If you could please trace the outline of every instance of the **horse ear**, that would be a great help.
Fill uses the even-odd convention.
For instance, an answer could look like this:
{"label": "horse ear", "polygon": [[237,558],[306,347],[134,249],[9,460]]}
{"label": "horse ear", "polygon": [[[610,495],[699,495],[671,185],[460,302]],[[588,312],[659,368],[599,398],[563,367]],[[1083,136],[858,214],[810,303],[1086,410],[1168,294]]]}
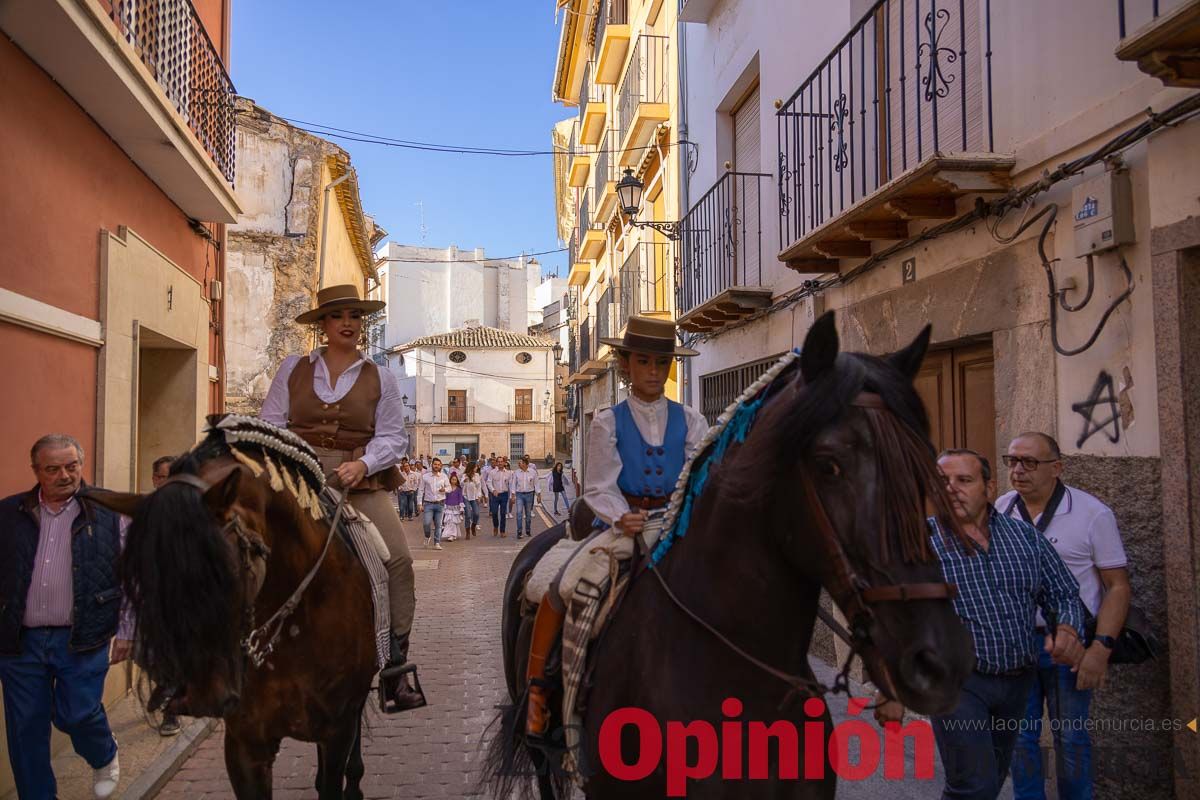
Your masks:
{"label": "horse ear", "polygon": [[147,495],[134,493],[117,492],[113,491],[89,487],[83,496],[85,500],[124,516],[131,518],[135,515],[140,505]]}
{"label": "horse ear", "polygon": [[897,369],[911,380],[916,376],[922,364],[929,345],[931,334],[931,325],[927,324],[916,337],[907,347],[888,356],[887,360]]}
{"label": "horse ear", "polygon": [[800,366],[805,382],[810,382],[832,367],[837,357],[839,349],[839,341],[834,319],[834,311],[828,311],[815,322],[807,334],[801,351]]}
{"label": "horse ear", "polygon": [[215,513],[222,513],[231,506],[237,498],[243,469],[239,466],[232,469],[216,483],[211,486],[204,494],[204,503]]}

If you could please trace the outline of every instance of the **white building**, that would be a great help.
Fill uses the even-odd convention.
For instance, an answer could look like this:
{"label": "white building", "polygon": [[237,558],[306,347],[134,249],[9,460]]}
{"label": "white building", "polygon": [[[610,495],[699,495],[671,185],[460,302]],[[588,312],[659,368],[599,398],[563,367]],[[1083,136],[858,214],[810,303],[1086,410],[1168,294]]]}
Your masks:
{"label": "white building", "polygon": [[389,352],[389,366],[399,375],[410,424],[411,451],[418,455],[434,455],[444,459],[457,455],[502,454],[515,459],[527,453],[537,461],[554,452],[553,392],[554,388],[553,340],[474,323],[450,332],[421,337]]}
{"label": "white building", "polygon": [[388,242],[376,251],[387,304],[384,348],[390,349],[413,340],[463,327],[472,320],[485,326],[522,333],[541,320],[541,306],[535,301],[535,292],[540,280],[540,267],[536,259],[498,260],[485,258],[484,248],[461,250],[452,245],[447,248],[420,247]]}

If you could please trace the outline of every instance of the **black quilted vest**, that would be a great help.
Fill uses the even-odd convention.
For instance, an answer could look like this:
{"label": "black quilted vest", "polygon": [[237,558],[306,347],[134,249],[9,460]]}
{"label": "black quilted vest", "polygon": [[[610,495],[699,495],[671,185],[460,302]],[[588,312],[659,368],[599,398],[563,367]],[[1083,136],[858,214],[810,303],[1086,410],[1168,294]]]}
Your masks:
{"label": "black quilted vest", "polygon": [[[121,551],[119,516],[78,496],[81,509],[72,526],[73,606],[70,646],[73,651],[85,651],[106,645],[117,630],[122,602],[116,563]],[[0,654],[15,655],[21,651],[20,633],[40,534],[36,513],[38,503],[38,488],[0,500]]]}

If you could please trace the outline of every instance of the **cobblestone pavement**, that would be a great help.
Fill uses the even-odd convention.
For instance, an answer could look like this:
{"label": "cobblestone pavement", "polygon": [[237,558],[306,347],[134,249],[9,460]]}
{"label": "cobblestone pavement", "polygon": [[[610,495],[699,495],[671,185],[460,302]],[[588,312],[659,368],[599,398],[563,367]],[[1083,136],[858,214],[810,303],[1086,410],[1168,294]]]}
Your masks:
{"label": "cobblestone pavement", "polygon": [[[427,708],[392,716],[370,714],[364,747],[365,776],[362,785],[366,798],[453,798],[469,796],[476,780],[475,767],[482,733],[493,717],[496,704],[507,700],[499,651],[500,598],[511,561],[527,540],[515,541],[514,520],[508,520],[508,538],[492,538],[489,523],[481,525],[479,539],[446,543],[442,552],[423,548],[420,522],[404,522],[415,563],[418,604],[410,656],[419,664],[422,685],[431,704]],[[223,731],[218,728],[157,796],[165,800],[234,797],[223,765]],[[285,739],[274,766],[275,799],[315,798],[316,746]],[[539,514],[534,514],[534,534],[546,528]]]}

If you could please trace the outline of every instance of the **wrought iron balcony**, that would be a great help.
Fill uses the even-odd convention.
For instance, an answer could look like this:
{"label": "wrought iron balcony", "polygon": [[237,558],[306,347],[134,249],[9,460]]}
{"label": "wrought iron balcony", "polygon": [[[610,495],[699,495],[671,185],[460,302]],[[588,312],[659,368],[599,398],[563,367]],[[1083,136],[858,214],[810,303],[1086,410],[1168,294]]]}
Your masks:
{"label": "wrought iron balcony", "polygon": [[771,177],[767,174],[727,172],[686,214],[680,225],[681,239],[679,244],[680,272],[677,283],[679,323],[682,328],[693,331],[712,331],[756,311],[769,303],[771,291],[762,287],[762,188]]}
{"label": "wrought iron balcony", "polygon": [[611,85],[617,82],[628,50],[630,35],[628,0],[604,0],[598,13],[595,39],[596,59],[596,69],[594,76],[596,82]]}
{"label": "wrought iron balcony", "polygon": [[580,133],[580,142],[595,147],[604,131],[607,116],[606,87],[594,81],[595,62],[589,61],[585,67],[580,92],[578,126]]}
{"label": "wrought iron balcony", "polygon": [[233,187],[235,163],[234,88],[203,25],[189,0],[37,0],[30,2],[0,2],[0,34],[8,38],[45,72],[71,99],[185,215],[199,221],[233,223],[241,211]]}
{"label": "wrought iron balcony", "polygon": [[632,315],[659,315],[672,316],[669,276],[675,271],[671,255],[671,242],[642,242],[632,247],[620,271],[620,301],[619,324],[624,325],[626,320]]}
{"label": "wrought iron balcony", "polygon": [[669,92],[670,84],[669,37],[653,35],[640,35],[634,45],[633,52],[619,90],[616,115],[621,166],[630,166],[639,162],[657,126],[669,119]]}
{"label": "wrought iron balcony", "polygon": [[220,58],[190,0],[111,0],[111,16],[122,36],[130,43],[172,104],[227,180],[233,183],[235,166],[234,88]]}
{"label": "wrought iron balcony", "polygon": [[601,224],[614,210],[617,198],[615,189],[616,183],[619,178],[615,164],[616,159],[612,149],[616,147],[618,139],[614,131],[608,129],[602,137],[595,158],[592,174],[592,198],[595,205],[595,220]]}
{"label": "wrought iron balcony", "polygon": [[439,408],[439,420],[443,423],[471,423],[475,422],[475,406],[471,405],[454,405]]}
{"label": "wrought iron balcony", "polygon": [[777,112],[781,259],[800,271],[813,272],[837,271],[840,258],[867,258],[872,252],[871,241],[907,238],[909,221],[953,216],[956,198],[966,194],[1007,190],[1011,158],[993,155],[990,3],[968,0],[878,0]]}
{"label": "wrought iron balcony", "polygon": [[1136,62],[1140,70],[1159,79],[1167,86],[1200,88],[1200,0],[1153,0],[1118,0],[1118,28],[1121,41],[1116,51],[1117,59]]}
{"label": "wrought iron balcony", "polygon": [[591,261],[597,259],[604,251],[606,244],[605,229],[603,225],[595,222],[592,214],[593,204],[593,191],[591,186],[584,191],[579,210],[579,258],[584,261]]}
{"label": "wrought iron balcony", "polygon": [[591,167],[592,158],[591,149],[583,145],[579,140],[579,126],[577,122],[571,126],[571,133],[568,145],[568,184],[574,188],[580,188],[586,185]]}
{"label": "wrought iron balcony", "polygon": [[610,285],[598,298],[596,306],[596,332],[597,344],[600,339],[615,337],[621,324],[616,320],[617,306],[615,300],[613,287]]}

